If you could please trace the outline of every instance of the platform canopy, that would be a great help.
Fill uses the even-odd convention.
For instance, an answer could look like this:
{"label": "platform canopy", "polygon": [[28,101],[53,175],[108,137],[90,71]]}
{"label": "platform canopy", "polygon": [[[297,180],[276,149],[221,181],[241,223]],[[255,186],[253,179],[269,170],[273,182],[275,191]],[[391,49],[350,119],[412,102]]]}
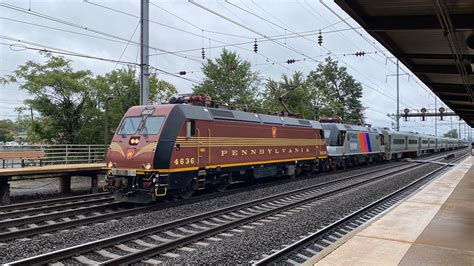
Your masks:
{"label": "platform canopy", "polygon": [[335,0],[335,2],[388,50],[402,62],[444,102],[472,127],[474,127],[474,85],[474,0],[458,0],[452,1],[432,0]]}

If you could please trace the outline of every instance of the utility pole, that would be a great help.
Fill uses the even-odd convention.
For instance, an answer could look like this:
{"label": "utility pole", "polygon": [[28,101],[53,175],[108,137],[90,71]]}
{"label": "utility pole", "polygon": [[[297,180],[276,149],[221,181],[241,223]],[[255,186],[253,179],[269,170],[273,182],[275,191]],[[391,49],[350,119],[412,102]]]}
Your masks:
{"label": "utility pole", "polygon": [[[439,136],[437,134],[437,120],[436,115],[434,119],[435,121],[435,136]],[[437,110],[437,102],[436,95],[434,95],[435,103],[434,111],[436,114]]]}
{"label": "utility pole", "polygon": [[459,116],[458,131],[458,139],[461,139],[461,119]]}
{"label": "utility pole", "polygon": [[[399,61],[397,58],[396,63],[396,74],[394,74],[386,75],[386,82],[388,81],[388,77],[391,76],[396,76],[397,80],[396,84],[397,96],[397,108],[395,117],[396,123],[396,131],[399,131],[400,129],[400,121],[399,121],[401,117],[400,112],[400,96],[399,79],[400,75],[408,75],[408,81],[410,77],[409,74],[399,74]],[[387,61],[388,57],[386,60],[386,64],[387,62]]]}
{"label": "utility pole", "polygon": [[140,105],[147,105],[149,98],[149,0],[141,0],[141,20],[140,27],[141,31],[140,44],[140,48],[141,52],[140,61]]}
{"label": "utility pole", "polygon": [[114,97],[111,96],[107,97],[104,103],[104,159],[107,154],[108,145],[110,144],[109,139],[109,131],[110,133],[109,124],[109,119],[108,115],[109,109],[109,101],[113,99],[113,98]]}
{"label": "utility pole", "polygon": [[397,123],[396,125],[397,133],[400,129],[400,117],[399,113],[400,111],[399,102],[400,104],[399,97],[399,61],[397,57],[396,64],[396,68],[397,84],[397,112],[396,121]]}

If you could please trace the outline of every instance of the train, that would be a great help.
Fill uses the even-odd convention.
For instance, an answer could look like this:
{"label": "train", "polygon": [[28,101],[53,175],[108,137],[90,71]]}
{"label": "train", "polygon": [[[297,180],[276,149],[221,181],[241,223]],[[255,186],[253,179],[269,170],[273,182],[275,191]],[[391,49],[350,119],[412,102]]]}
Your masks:
{"label": "train", "polygon": [[414,157],[468,146],[466,142],[458,140],[411,133],[394,132],[386,128],[373,128],[344,124],[336,119],[323,119],[316,121],[286,116],[265,114],[220,108],[216,106],[211,107],[206,96],[191,96],[176,98],[168,104],[137,106],[132,107],[126,112],[113,137],[106,156],[107,172],[104,189],[112,193],[118,201],[145,204],[170,195],[180,198],[189,198],[197,191],[212,188],[218,191],[225,191],[229,185],[265,178],[289,177],[294,178],[301,175],[346,168],[354,165],[367,164],[407,157]]}

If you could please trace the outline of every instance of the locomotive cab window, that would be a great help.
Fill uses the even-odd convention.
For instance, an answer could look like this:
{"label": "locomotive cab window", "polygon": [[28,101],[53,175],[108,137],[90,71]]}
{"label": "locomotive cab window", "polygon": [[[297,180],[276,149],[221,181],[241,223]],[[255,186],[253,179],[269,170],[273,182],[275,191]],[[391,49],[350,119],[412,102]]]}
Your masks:
{"label": "locomotive cab window", "polygon": [[143,123],[142,127],[140,128],[140,132],[142,135],[153,134],[158,134],[164,122],[165,118],[166,117],[160,116],[149,116],[151,117],[147,117]]}
{"label": "locomotive cab window", "polygon": [[128,135],[135,134],[139,126],[142,119],[141,117],[125,117],[123,121],[118,130],[118,134],[121,135]]}
{"label": "locomotive cab window", "polygon": [[196,130],[195,121],[191,120],[192,121],[187,121],[186,124],[186,137],[188,138],[196,135]]}
{"label": "locomotive cab window", "polygon": [[346,131],[340,131],[338,135],[337,144],[337,146],[343,146],[344,144],[345,137],[346,135]]}

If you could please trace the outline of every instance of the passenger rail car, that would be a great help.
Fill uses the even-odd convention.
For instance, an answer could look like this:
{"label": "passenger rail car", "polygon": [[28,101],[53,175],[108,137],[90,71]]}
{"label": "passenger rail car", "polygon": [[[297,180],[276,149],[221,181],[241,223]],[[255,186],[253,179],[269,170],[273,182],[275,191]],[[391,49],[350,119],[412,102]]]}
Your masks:
{"label": "passenger rail car", "polygon": [[302,172],[314,172],[327,166],[327,152],[321,124],[316,121],[269,115],[183,104],[168,104],[153,106],[138,106],[130,108],[113,138],[107,157],[109,171],[106,189],[113,192],[122,201],[146,203],[169,193],[185,198],[191,196],[195,191],[204,189],[211,184],[221,191],[231,184],[269,176],[295,176]]}

